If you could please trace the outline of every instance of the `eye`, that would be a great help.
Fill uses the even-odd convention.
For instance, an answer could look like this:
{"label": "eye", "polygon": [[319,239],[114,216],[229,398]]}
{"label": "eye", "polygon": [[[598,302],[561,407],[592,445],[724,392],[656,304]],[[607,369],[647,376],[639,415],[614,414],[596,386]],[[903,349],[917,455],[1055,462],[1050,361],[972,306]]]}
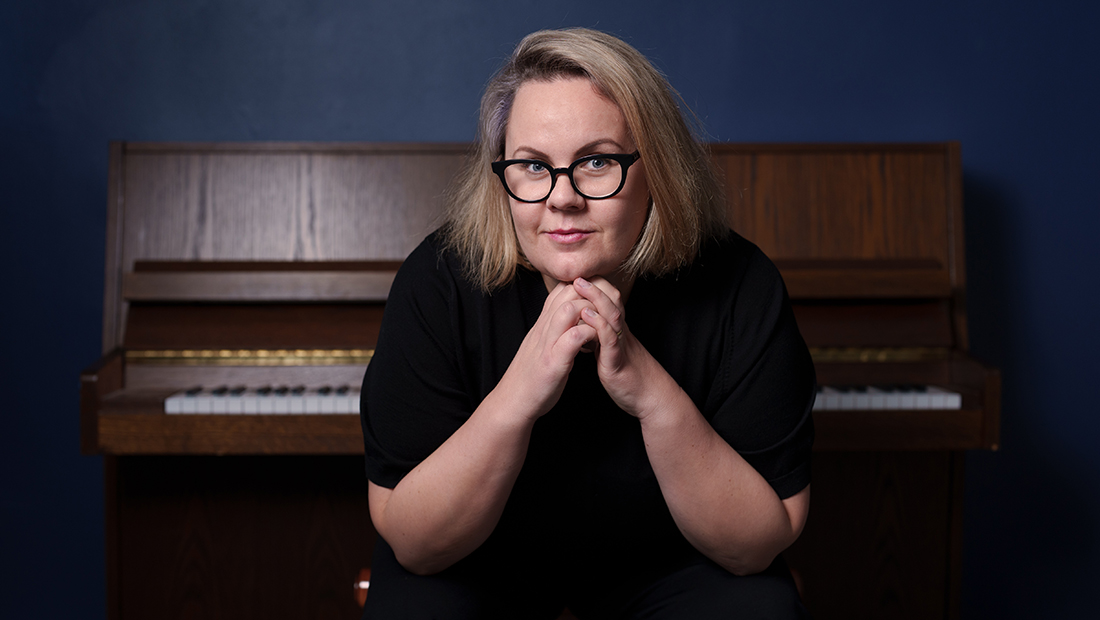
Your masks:
{"label": "eye", "polygon": [[602,158],[596,158],[594,159],[588,160],[587,165],[590,169],[595,170],[600,170],[610,165],[609,160]]}
{"label": "eye", "polygon": [[525,171],[526,172],[533,175],[538,175],[545,174],[548,169],[547,165],[541,162],[534,161],[525,163],[522,166]]}

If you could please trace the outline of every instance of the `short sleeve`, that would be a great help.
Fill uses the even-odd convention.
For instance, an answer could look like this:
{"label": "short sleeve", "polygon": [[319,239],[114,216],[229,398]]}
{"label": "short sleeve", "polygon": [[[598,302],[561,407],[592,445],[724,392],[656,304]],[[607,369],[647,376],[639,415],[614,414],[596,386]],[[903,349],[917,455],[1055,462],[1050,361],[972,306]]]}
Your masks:
{"label": "short sleeve", "polygon": [[463,363],[457,346],[454,310],[456,288],[453,272],[431,236],[425,240],[404,262],[395,279],[388,298],[375,351],[364,378],[361,401],[361,414],[367,477],[377,485],[392,488],[410,471],[428,456],[465,422],[473,408],[463,380]]}
{"label": "short sleeve", "polygon": [[721,359],[711,394],[707,416],[718,433],[767,480],[782,499],[792,496],[810,484],[810,460],[814,434],[812,410],[816,387],[813,363],[799,330],[779,272],[760,250],[750,245],[751,251],[740,256],[744,263],[730,301],[729,318],[724,330]]}

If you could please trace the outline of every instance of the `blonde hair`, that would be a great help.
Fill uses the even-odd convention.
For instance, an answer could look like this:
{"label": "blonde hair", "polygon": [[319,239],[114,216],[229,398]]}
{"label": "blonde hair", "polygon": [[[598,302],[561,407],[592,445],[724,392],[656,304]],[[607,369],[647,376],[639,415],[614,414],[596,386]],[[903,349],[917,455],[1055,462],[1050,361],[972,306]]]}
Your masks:
{"label": "blonde hair", "polygon": [[580,77],[590,80],[598,91],[619,107],[646,168],[651,201],[643,231],[621,269],[631,277],[666,274],[692,261],[705,238],[722,235],[729,226],[725,203],[710,157],[691,132],[676,103],[678,96],[664,77],[637,50],[615,37],[598,31],[579,29],[538,31],[525,37],[488,85],[482,99],[477,141],[466,161],[464,169],[449,191],[444,232],[447,246],[463,258],[470,278],[487,292],[511,282],[519,266],[530,267],[518,245],[506,192],[490,170],[490,163],[503,157],[507,122],[517,89],[525,82]]}

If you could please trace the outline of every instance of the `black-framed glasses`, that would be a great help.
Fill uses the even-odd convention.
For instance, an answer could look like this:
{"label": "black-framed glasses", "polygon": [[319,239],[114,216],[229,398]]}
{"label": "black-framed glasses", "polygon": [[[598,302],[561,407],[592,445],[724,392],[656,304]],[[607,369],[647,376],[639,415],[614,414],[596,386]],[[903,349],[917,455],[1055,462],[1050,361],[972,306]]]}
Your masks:
{"label": "black-framed glasses", "polygon": [[639,151],[629,154],[601,154],[582,157],[564,168],[552,168],[548,162],[532,159],[517,159],[492,162],[492,170],[500,179],[509,195],[520,202],[531,203],[541,202],[547,199],[553,191],[558,176],[564,174],[568,177],[572,186],[577,193],[587,199],[603,199],[612,197],[621,191],[625,184],[628,168],[640,158]]}

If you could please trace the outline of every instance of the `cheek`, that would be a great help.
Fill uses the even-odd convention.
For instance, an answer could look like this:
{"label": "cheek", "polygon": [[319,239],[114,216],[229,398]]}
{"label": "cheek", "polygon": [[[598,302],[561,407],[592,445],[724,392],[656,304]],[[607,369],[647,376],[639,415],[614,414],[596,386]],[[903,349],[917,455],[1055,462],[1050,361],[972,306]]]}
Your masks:
{"label": "cheek", "polygon": [[525,217],[524,211],[515,208],[513,203],[511,210],[511,215],[513,226],[518,237],[522,239],[525,235],[529,234],[532,224],[529,217]]}
{"label": "cheek", "polygon": [[537,222],[529,214],[525,216],[523,210],[519,210],[512,208],[511,213],[513,226],[519,245],[520,251],[527,255],[529,255],[537,227]]}
{"label": "cheek", "polygon": [[631,246],[636,241],[642,230],[649,214],[649,204],[648,193],[635,196],[631,196],[631,200],[628,207],[624,208],[619,223],[620,230],[628,231],[631,238]]}

